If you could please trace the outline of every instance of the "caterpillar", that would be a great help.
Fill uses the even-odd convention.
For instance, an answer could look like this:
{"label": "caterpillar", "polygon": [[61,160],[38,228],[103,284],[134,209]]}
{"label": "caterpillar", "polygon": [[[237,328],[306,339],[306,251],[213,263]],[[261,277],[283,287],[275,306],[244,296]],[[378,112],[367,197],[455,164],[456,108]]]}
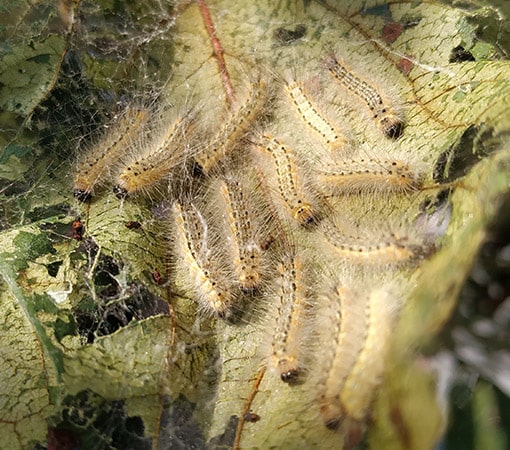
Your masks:
{"label": "caterpillar", "polygon": [[347,260],[352,263],[376,265],[392,264],[397,265],[412,263],[424,257],[431,252],[433,246],[411,240],[410,236],[399,236],[393,232],[380,232],[374,237],[368,236],[366,232],[356,236],[350,228],[347,232],[336,227],[333,221],[329,220],[324,220],[321,224],[321,233],[324,239],[334,250],[336,255]]}
{"label": "caterpillar", "polygon": [[387,137],[393,139],[397,139],[402,135],[404,128],[404,121],[392,102],[387,96],[382,93],[380,89],[371,83],[366,81],[342,63],[333,55],[329,55],[324,59],[326,67],[333,79],[337,81],[355,95],[362,100],[371,112],[372,117],[376,124]]}
{"label": "caterpillar", "polygon": [[262,273],[262,249],[260,245],[259,233],[256,229],[257,225],[253,210],[249,204],[249,199],[244,187],[240,180],[232,176],[226,176],[220,183],[219,191],[224,209],[223,215],[228,225],[229,237],[227,240],[227,247],[230,247],[230,251],[236,271],[237,279],[243,291],[251,291],[256,290],[261,281]]}
{"label": "caterpillar", "polygon": [[303,188],[303,182],[297,166],[294,154],[291,149],[277,139],[268,134],[264,134],[259,137],[255,144],[255,148],[260,152],[266,153],[271,157],[278,190],[291,216],[302,226],[308,226],[316,222],[318,215],[313,205],[309,194]]}
{"label": "caterpillar", "polygon": [[192,203],[182,204],[174,201],[173,208],[173,213],[175,229],[175,248],[178,259],[187,272],[184,277],[197,296],[201,309],[207,312],[211,312],[217,316],[227,318],[230,314],[230,309],[234,300],[232,293],[221,269],[218,265],[218,261],[214,260],[210,246],[209,228],[203,216]]}
{"label": "caterpillar", "polygon": [[189,137],[190,127],[190,118],[187,114],[172,119],[169,124],[164,121],[149,137],[142,135],[131,148],[127,160],[122,161],[113,191],[119,200],[138,192],[146,190],[165,177],[175,168],[183,164],[190,151]]}
{"label": "caterpillar", "polygon": [[302,371],[302,360],[303,330],[310,302],[304,266],[304,260],[293,251],[283,254],[278,264],[278,285],[276,293],[277,316],[272,343],[272,352],[281,380],[287,383],[295,383]]}
{"label": "caterpillar", "polygon": [[344,411],[351,418],[359,422],[366,418],[376,387],[380,385],[384,370],[385,358],[391,335],[393,316],[393,309],[389,289],[377,288],[370,292],[366,311],[367,315],[366,321],[367,325],[366,336],[356,361],[346,379],[340,395],[340,400]]}
{"label": "caterpillar", "polygon": [[404,193],[416,190],[423,186],[423,175],[410,164],[401,160],[368,158],[358,158],[316,169],[316,175],[317,183],[325,195],[338,195],[362,192],[371,193]]}
{"label": "caterpillar", "polygon": [[324,341],[329,343],[327,349],[320,353],[324,367],[322,379],[319,385],[318,403],[320,415],[327,428],[334,429],[338,428],[344,416],[344,412],[340,399],[341,392],[362,348],[367,336],[367,300],[366,295],[356,296],[353,291],[339,283],[330,290],[319,297],[319,304],[323,307],[324,317],[318,331],[324,336]]}
{"label": "caterpillar", "polygon": [[313,130],[316,134],[320,136],[326,147],[332,150],[341,150],[347,145],[347,141],[343,134],[338,130],[322,115],[314,104],[309,93],[305,89],[303,85],[296,81],[286,81],[284,85],[284,90],[297,113],[307,126]]}
{"label": "caterpillar", "polygon": [[98,142],[89,149],[79,158],[75,172],[73,193],[76,198],[81,201],[87,201],[92,197],[95,186],[106,178],[110,173],[111,169],[126,151],[126,149],[136,137],[139,131],[145,124],[149,117],[149,110],[142,108],[128,107],[109,128]]}
{"label": "caterpillar", "polygon": [[245,102],[235,110],[229,112],[225,123],[206,148],[195,157],[196,163],[201,171],[206,174],[210,173],[217,165],[221,161],[228,157],[235,148],[239,145],[262,115],[269,95],[266,83],[262,79],[260,81],[251,85]]}

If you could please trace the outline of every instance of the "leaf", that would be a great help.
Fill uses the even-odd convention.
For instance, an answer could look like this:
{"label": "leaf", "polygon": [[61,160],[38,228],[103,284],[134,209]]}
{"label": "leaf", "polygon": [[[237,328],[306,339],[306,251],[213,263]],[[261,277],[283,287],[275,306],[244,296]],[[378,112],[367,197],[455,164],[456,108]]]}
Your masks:
{"label": "leaf", "polygon": [[0,395],[0,407],[2,411],[2,419],[0,443],[3,448],[26,448],[33,442],[40,442],[45,440],[47,432],[47,418],[56,411],[50,401],[48,389],[48,377],[41,354],[41,344],[36,338],[32,325],[28,322],[23,310],[11,296],[4,284],[1,303],[2,307],[2,342],[0,371],[2,375],[2,379]]}
{"label": "leaf", "polygon": [[[189,445],[229,448],[336,448],[351,435],[328,430],[321,421],[315,397],[325,364],[313,354],[303,384],[292,386],[281,382],[270,358],[270,309],[262,297],[248,310],[239,325],[202,316],[187,292],[174,292],[168,283],[165,215],[158,196],[120,201],[104,188],[89,206],[71,200],[72,151],[81,143],[80,152],[115,109],[114,105],[126,92],[136,98],[157,89],[158,101],[197,107],[205,124],[204,141],[210,140],[231,102],[244,102],[250,87],[261,75],[272,84],[271,74],[292,72],[312,78],[324,70],[322,60],[333,48],[360,70],[391,87],[404,104],[406,125],[397,145],[425,168],[425,184],[433,188],[402,197],[346,196],[331,205],[361,224],[397,223],[409,226],[425,209],[451,212],[446,230],[436,242],[438,251],[415,269],[377,274],[376,280],[392,285],[402,309],[391,339],[384,380],[374,402],[367,440],[373,448],[433,448],[444,430],[444,418],[435,397],[434,378],[417,350],[443,327],[455,307],[457,296],[510,182],[508,137],[509,64],[497,58],[494,44],[477,42],[475,21],[496,11],[485,8],[466,12],[443,4],[411,2],[379,5],[375,2],[222,2],[217,2],[177,3],[174,8],[159,3],[106,5],[81,2],[79,16],[69,4],[57,34],[49,24],[59,15],[53,4],[38,3],[19,12],[17,26],[12,25],[2,58],[8,62],[2,76],[2,107],[9,112],[4,123],[26,121],[19,128],[33,148],[43,152],[38,160],[18,144],[17,128],[6,135],[2,174],[12,183],[2,191],[3,210],[16,210],[2,220],[0,272],[4,281],[1,313],[3,346],[0,391],[3,448],[29,448],[45,442],[48,425],[51,439],[63,439],[62,429],[70,429],[83,448],[125,448],[125,440],[137,448]],[[375,156],[392,146],[354,105],[325,88],[320,92],[360,151]],[[276,99],[268,128],[275,135],[294,133],[295,145],[308,145],[312,140],[299,120],[280,110]],[[42,79],[12,76],[20,66],[29,73],[43,66]],[[84,229],[83,240],[73,232],[73,222],[79,220]],[[20,36],[47,36],[33,46]],[[41,131],[27,130],[29,121],[42,124]],[[297,231],[296,241],[309,239],[308,231]],[[251,411],[261,418],[252,423],[243,416]],[[136,220],[142,227],[133,230],[125,225]],[[61,78],[55,78],[66,49]],[[154,281],[154,271],[163,276],[163,285]],[[313,349],[332,345],[321,341]],[[134,437],[139,421],[143,430]],[[74,40],[65,40],[70,29]]]}
{"label": "leaf", "polygon": [[[0,136],[0,144],[2,148],[17,138],[24,144],[32,143],[27,135],[22,137],[21,133],[28,134],[23,128],[24,121],[29,119],[35,108],[45,97],[53,86],[59,71],[66,44],[66,28],[54,2],[12,2],[1,5],[4,15],[0,29],[2,44],[0,51],[0,107],[2,111],[2,132]],[[3,160],[10,154],[5,149],[2,156],[2,167],[5,167]]]}

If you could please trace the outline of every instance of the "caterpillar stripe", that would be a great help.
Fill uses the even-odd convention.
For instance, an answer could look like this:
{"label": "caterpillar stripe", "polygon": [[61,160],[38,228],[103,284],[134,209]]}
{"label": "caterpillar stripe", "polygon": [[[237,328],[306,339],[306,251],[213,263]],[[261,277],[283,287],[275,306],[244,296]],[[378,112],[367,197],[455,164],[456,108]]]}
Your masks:
{"label": "caterpillar stripe", "polygon": [[404,128],[404,123],[392,104],[377,88],[361,78],[345,66],[341,64],[335,56],[331,55],[324,59],[326,66],[331,76],[351,92],[360,98],[364,102],[371,112],[373,118],[377,125],[387,137],[395,139],[401,136]]}
{"label": "caterpillar stripe", "polygon": [[312,205],[308,198],[307,194],[303,192],[302,184],[293,152],[285,145],[269,135],[263,135],[257,143],[257,147],[271,156],[276,174],[276,179],[279,191],[292,217],[300,224],[304,226],[309,225],[314,222],[316,218],[316,214]]}
{"label": "caterpillar stripe", "polygon": [[308,305],[306,281],[304,279],[304,266],[300,257],[291,253],[283,256],[278,265],[278,269],[277,314],[277,318],[274,336],[272,344],[273,354],[282,381],[293,384],[298,378],[301,367],[301,353],[304,323],[306,319],[306,310]]}
{"label": "caterpillar stripe", "polygon": [[323,354],[324,364],[324,379],[320,384],[318,400],[320,415],[327,428],[337,429],[344,417],[344,410],[340,400],[340,396],[363,347],[368,335],[368,299],[366,295],[356,295],[353,291],[339,284],[320,297],[319,301],[324,309],[324,322],[320,324],[320,332],[324,338],[320,342],[327,342],[328,350]]}
{"label": "caterpillar stripe", "polygon": [[196,156],[195,160],[201,171],[207,174],[221,161],[228,157],[231,153],[240,143],[261,116],[268,96],[267,87],[264,80],[252,85],[246,101],[238,109],[231,112],[225,124],[206,149]]}
{"label": "caterpillar stripe", "polygon": [[347,141],[344,136],[323,117],[319,112],[316,106],[315,107],[304,89],[299,83],[293,81],[285,84],[285,91],[293,104],[297,112],[306,124],[316,133],[320,136],[328,148],[333,149],[341,149],[347,145]]}
{"label": "caterpillar stripe", "polygon": [[140,191],[145,190],[164,178],[177,166],[183,162],[186,156],[187,146],[186,137],[189,126],[189,119],[183,116],[172,121],[170,125],[164,125],[162,130],[156,133],[148,143],[144,138],[137,141],[135,146],[131,150],[133,155],[121,168],[113,190],[116,196],[121,199]]}
{"label": "caterpillar stripe", "polygon": [[108,176],[110,169],[121,157],[125,153],[126,149],[135,138],[138,131],[148,120],[149,114],[148,110],[129,107],[124,113],[123,113],[98,142],[87,151],[79,160],[76,169],[73,193],[75,197],[81,201],[85,201],[91,198],[95,186],[102,181]]}
{"label": "caterpillar stripe", "polygon": [[367,314],[367,321],[368,331],[362,348],[355,363],[346,380],[341,393],[340,398],[343,409],[350,418],[360,421],[365,419],[376,389],[381,383],[384,370],[386,354],[391,335],[392,323],[392,315],[391,300],[388,292],[382,289],[376,289],[371,292],[368,303]]}
{"label": "caterpillar stripe", "polygon": [[317,180],[324,193],[328,195],[338,195],[362,192],[371,193],[377,192],[396,193],[405,193],[419,189],[423,183],[423,175],[416,171],[407,163],[397,160],[381,160],[369,158],[364,158],[345,162],[317,170]]}
{"label": "caterpillar stripe", "polygon": [[191,281],[192,285],[202,309],[212,312],[221,317],[227,317],[234,298],[226,287],[226,283],[221,282],[221,275],[211,256],[208,239],[208,227],[206,221],[193,204],[182,205],[176,202],[172,205],[175,223],[175,232],[176,250],[189,275],[187,279]]}
{"label": "caterpillar stripe", "polygon": [[392,233],[375,238],[371,238],[366,236],[353,236],[345,233],[337,228],[329,221],[323,221],[321,225],[323,236],[341,258],[345,258],[352,262],[362,264],[398,264],[411,263],[423,257],[427,253],[426,246],[411,243],[409,239],[405,237],[398,237]]}
{"label": "caterpillar stripe", "polygon": [[228,240],[232,247],[231,252],[233,257],[237,275],[241,288],[246,291],[250,291],[257,288],[261,280],[261,263],[260,259],[262,250],[257,242],[255,227],[255,220],[244,191],[244,188],[237,179],[231,177],[227,177],[221,182],[220,189],[221,194],[225,207],[225,216],[228,223],[231,236]]}

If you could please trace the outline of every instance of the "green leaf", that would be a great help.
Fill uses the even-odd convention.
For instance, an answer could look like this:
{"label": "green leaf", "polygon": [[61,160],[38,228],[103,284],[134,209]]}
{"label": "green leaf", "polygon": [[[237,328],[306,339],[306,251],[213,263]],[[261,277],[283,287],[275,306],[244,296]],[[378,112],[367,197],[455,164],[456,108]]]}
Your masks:
{"label": "green leaf", "polygon": [[3,43],[0,49],[0,59],[1,63],[0,76],[0,108],[17,114],[23,117],[29,116],[33,110],[49,92],[58,73],[66,43],[63,25],[59,30],[58,24],[58,13],[56,5],[44,2],[11,2],[4,6],[4,12],[5,22],[1,30]]}
{"label": "green leaf", "polygon": [[0,408],[2,412],[2,419],[0,427],[0,447],[5,448],[28,448],[36,442],[44,442],[47,434],[47,418],[56,411],[55,405],[51,404],[48,391],[49,377],[42,354],[43,349],[32,324],[26,317],[26,313],[3,283],[0,303],[2,313],[0,317],[0,336],[2,340],[2,345],[0,351],[0,372],[1,376],[0,391]]}
{"label": "green leaf", "polygon": [[[48,426],[52,437],[69,428],[84,448],[125,448],[125,441],[156,447],[177,442],[219,448],[338,448],[359,427],[371,448],[434,448],[444,430],[444,412],[436,400],[435,375],[428,370],[419,349],[443,328],[456,305],[457,297],[510,183],[509,115],[510,65],[498,56],[497,42],[477,40],[478,24],[489,22],[499,12],[489,7],[461,10],[442,3],[319,2],[230,2],[215,0],[207,4],[226,66],[214,51],[199,3],[112,2],[68,3],[19,3],[5,8],[12,21],[1,28],[5,38],[0,51],[0,101],[4,149],[0,170],[11,183],[2,190],[0,272],[3,279],[0,314],[0,376],[0,448],[33,448],[46,443]],[[165,189],[121,202],[101,186],[91,204],[81,205],[71,197],[75,152],[86,151],[123,98],[137,99],[157,90],[158,101],[198,108],[205,147],[222,124],[229,97],[224,74],[229,77],[237,103],[247,98],[250,84],[262,77],[274,89],[274,74],[291,74],[317,81],[324,104],[354,144],[354,152],[369,157],[397,148],[424,168],[426,190],[404,196],[353,195],[331,200],[331,209],[375,233],[384,222],[418,228],[417,217],[445,215],[446,230],[432,223],[437,251],[416,267],[353,276],[355,287],[368,280],[393,288],[392,309],[402,308],[387,343],[389,351],[381,386],[376,390],[366,422],[334,432],[324,427],[317,404],[317,390],[327,366],[320,351],[333,343],[320,341],[320,324],[310,331],[316,341],[307,355],[311,362],[300,385],[283,384],[271,358],[271,309],[266,298],[255,296],[239,324],[201,315],[191,293],[169,283]],[[323,59],[333,49],[359,69],[365,78],[378,80],[402,102],[407,124],[397,144],[385,138],[352,98],[337,96],[325,83]],[[313,149],[314,141],[303,122],[281,107],[277,93],[266,126],[271,134],[289,136],[295,146]],[[333,272],[318,245],[308,243],[317,259],[317,280],[321,280],[320,270]],[[296,229],[293,238],[301,247],[315,233]],[[131,440],[130,422],[143,424],[143,438]],[[72,228],[76,219],[85,227],[82,240]],[[242,416],[250,410],[261,418],[251,423]],[[162,285],[153,279],[155,271],[163,276]],[[135,229],[125,225],[132,220],[142,225]],[[310,288],[318,292],[324,288],[319,282]],[[490,396],[481,390],[477,402]]]}

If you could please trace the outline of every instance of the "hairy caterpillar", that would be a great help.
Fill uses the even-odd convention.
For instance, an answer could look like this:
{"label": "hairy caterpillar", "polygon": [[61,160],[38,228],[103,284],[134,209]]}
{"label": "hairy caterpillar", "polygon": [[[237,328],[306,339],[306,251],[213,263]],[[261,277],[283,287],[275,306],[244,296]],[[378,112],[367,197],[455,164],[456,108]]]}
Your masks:
{"label": "hairy caterpillar", "polygon": [[367,330],[365,339],[356,361],[345,381],[344,386],[341,392],[340,399],[343,409],[348,416],[354,420],[361,421],[365,419],[374,394],[375,388],[381,383],[384,370],[385,358],[391,335],[394,309],[391,304],[391,297],[388,289],[378,288],[371,291],[368,299],[367,310]]}
{"label": "hairy caterpillar", "polygon": [[229,288],[229,284],[217,262],[214,260],[210,246],[209,228],[203,216],[193,204],[181,204],[175,201],[172,207],[175,229],[175,248],[177,258],[188,273],[184,276],[197,296],[200,305],[203,310],[213,313],[221,317],[228,317],[234,298]]}
{"label": "hairy caterpillar", "polygon": [[107,178],[110,173],[111,169],[126,151],[126,149],[136,137],[141,127],[143,127],[149,118],[149,110],[142,108],[128,107],[117,119],[115,123],[106,131],[101,139],[81,156],[78,161],[75,173],[73,193],[76,198],[81,201],[85,201],[91,198],[95,186],[102,181]]}
{"label": "hairy caterpillar", "polygon": [[363,292],[350,289],[338,282],[334,287],[320,296],[319,301],[323,308],[324,321],[319,331],[327,341],[332,343],[331,347],[322,353],[326,369],[319,384],[319,392],[317,398],[320,415],[327,428],[337,429],[346,417],[360,421],[365,418],[376,387],[380,382],[384,367],[384,359],[391,329],[393,309],[390,296],[387,289],[381,288],[367,290],[366,285]]}
{"label": "hairy caterpillar", "polygon": [[283,255],[278,264],[278,277],[276,294],[277,315],[272,344],[272,353],[282,380],[287,383],[292,383],[296,382],[301,371],[302,361],[302,350],[303,330],[307,314],[307,309],[310,305],[307,280],[306,278],[304,262],[300,256],[291,251]]}
{"label": "hairy caterpillar", "polygon": [[227,241],[227,248],[230,248],[230,252],[236,272],[237,279],[243,291],[253,291],[259,286],[263,274],[262,263],[262,252],[260,234],[256,229],[258,225],[252,208],[249,203],[250,199],[242,182],[229,174],[220,183],[219,190],[223,208],[223,215],[228,225],[229,237]]}
{"label": "hairy caterpillar", "polygon": [[401,160],[369,158],[359,158],[328,165],[317,169],[316,174],[318,184],[326,195],[338,195],[362,192],[373,193],[377,192],[396,193],[405,193],[419,189],[423,183],[423,175],[410,164]]}
{"label": "hairy caterpillar", "polygon": [[290,214],[300,225],[307,226],[313,224],[317,218],[317,213],[312,203],[311,196],[304,190],[302,177],[299,171],[293,151],[277,139],[268,134],[262,134],[254,145],[257,151],[262,152],[270,156],[272,161],[273,171],[276,177],[276,182],[277,188]]}
{"label": "hairy caterpillar", "polygon": [[366,81],[355,73],[344,64],[340,62],[335,55],[330,55],[325,58],[325,65],[332,77],[364,102],[369,109],[376,124],[387,137],[394,139],[400,137],[403,132],[404,126],[404,122],[394,105],[382,91],[370,82]]}
{"label": "hairy caterpillar", "polygon": [[307,126],[311,128],[316,134],[320,136],[327,148],[334,150],[338,150],[342,149],[347,145],[347,141],[343,134],[332,125],[319,111],[312,99],[310,94],[306,90],[302,84],[297,81],[293,80],[284,82],[284,90],[297,113]]}
{"label": "hairy caterpillar", "polygon": [[350,227],[347,231],[337,227],[333,220],[322,220],[320,230],[324,239],[334,250],[336,255],[346,259],[350,262],[361,264],[379,265],[390,264],[398,265],[415,262],[430,253],[433,247],[410,237],[405,235],[399,235],[395,232],[385,231],[377,233],[377,236],[370,236],[365,232],[355,235],[355,230]]}
{"label": "hairy caterpillar", "polygon": [[246,101],[237,108],[229,112],[226,120],[223,126],[205,149],[196,156],[195,160],[201,171],[207,174],[216,167],[218,163],[228,157],[232,152],[243,140],[257,121],[262,115],[269,95],[266,83],[262,79],[261,81],[251,84]]}
{"label": "hairy caterpillar", "polygon": [[190,151],[190,145],[188,141],[191,119],[187,114],[169,120],[165,117],[165,121],[150,134],[149,139],[144,135],[134,143],[130,150],[130,157],[122,161],[113,191],[117,197],[121,199],[138,192],[144,191],[167,176],[173,169],[183,164]]}

